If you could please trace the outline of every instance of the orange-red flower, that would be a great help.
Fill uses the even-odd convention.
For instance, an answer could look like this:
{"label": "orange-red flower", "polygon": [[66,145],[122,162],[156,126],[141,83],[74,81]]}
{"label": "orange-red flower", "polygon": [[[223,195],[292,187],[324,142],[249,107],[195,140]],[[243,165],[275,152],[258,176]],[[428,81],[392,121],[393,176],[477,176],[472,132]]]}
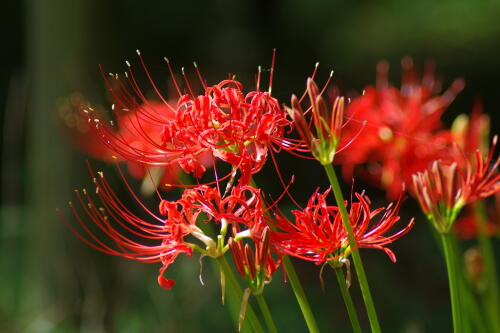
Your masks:
{"label": "orange-red flower", "polygon": [[[323,193],[315,192],[309,200],[305,209],[292,211],[295,219],[289,220],[281,214],[276,214],[276,219],[274,223],[279,230],[273,233],[273,244],[283,253],[307,260],[313,261],[319,264],[332,260],[336,260],[348,255],[353,249],[349,247],[348,233],[344,228],[339,210],[337,206],[328,205],[327,199],[330,189]],[[401,219],[398,215],[401,201],[383,208],[379,208],[372,211],[370,207],[370,202],[366,195],[356,193],[357,202],[352,202],[349,211],[349,217],[357,247],[364,248],[372,248],[382,250],[389,256],[392,261],[396,260],[394,253],[385,246],[406,234],[413,227],[413,219],[401,230],[391,235],[386,235],[391,228]],[[382,213],[378,222],[372,223],[373,218]]]}
{"label": "orange-red flower", "polygon": [[429,167],[433,161],[438,159],[449,160],[452,137],[448,130],[444,130],[440,118],[442,114],[455,97],[463,88],[464,84],[461,79],[455,80],[447,91],[439,95],[441,84],[435,77],[433,67],[427,67],[421,79],[416,73],[411,58],[405,58],[402,63],[403,71],[401,89],[390,87],[387,80],[388,64],[382,61],[377,67],[378,73],[376,87],[368,86],[362,96],[354,98],[346,110],[346,116],[349,120],[343,131],[342,142],[348,142],[358,136],[349,149],[338,155],[337,162],[342,165],[344,176],[350,179],[355,171],[359,172],[367,179],[386,190],[389,198],[396,198],[401,194],[404,183],[409,183],[413,174]]}

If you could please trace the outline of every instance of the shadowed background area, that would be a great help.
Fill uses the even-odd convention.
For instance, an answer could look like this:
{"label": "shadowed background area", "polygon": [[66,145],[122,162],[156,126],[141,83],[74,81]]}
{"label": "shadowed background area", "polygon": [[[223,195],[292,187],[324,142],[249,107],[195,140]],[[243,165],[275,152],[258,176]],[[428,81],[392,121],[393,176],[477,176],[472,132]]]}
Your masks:
{"label": "shadowed background area", "polygon": [[[1,185],[0,230],[0,332],[228,332],[234,327],[227,310],[221,305],[219,280],[207,259],[201,271],[205,286],[199,285],[200,265],[197,258],[179,260],[169,271],[178,283],[172,291],[165,291],[156,284],[158,264],[143,264],[101,254],[77,240],[57,217],[55,207],[65,208],[75,189],[89,186],[91,181],[85,166],[85,156],[71,147],[61,128],[61,109],[73,93],[81,93],[97,105],[109,106],[98,64],[107,72],[124,72],[126,59],[138,68],[136,49],[140,49],[156,82],[166,91],[169,74],[162,57],[167,56],[178,73],[183,66],[193,75],[192,61],[197,61],[207,81],[213,84],[233,73],[247,87],[253,87],[257,65],[268,71],[273,47],[278,49],[273,95],[283,103],[288,103],[291,93],[301,93],[316,61],[321,63],[318,76],[320,82],[325,81],[331,69],[335,70],[334,83],[345,93],[360,93],[364,86],[375,83],[375,66],[380,59],[387,59],[391,63],[390,78],[399,87],[401,58],[409,54],[419,67],[428,59],[434,60],[446,88],[457,76],[465,79],[466,87],[443,116],[448,123],[458,114],[470,111],[476,98],[481,97],[485,110],[492,118],[492,133],[498,133],[497,113],[500,107],[500,62],[500,3],[496,1],[475,2],[463,0],[401,2],[394,0],[372,2],[332,1],[240,1],[218,0],[209,2],[121,1],[73,0],[27,0],[3,3],[1,40],[4,47],[0,64]],[[399,260],[393,265],[384,254],[368,250],[362,251],[368,276],[383,328],[389,332],[439,332],[452,330],[445,267],[425,220],[413,200],[408,200],[402,213],[403,220],[416,215],[417,225],[411,233],[391,246]],[[332,271],[325,271],[326,290],[320,288],[319,267],[297,262],[297,268],[323,331],[350,332],[350,326]],[[277,273],[265,293],[279,328],[284,332],[305,332],[306,327],[289,287]],[[325,187],[327,178],[311,164],[282,153],[278,161],[285,176],[295,173],[297,180],[291,191],[302,203],[317,186]],[[269,164],[256,178],[263,188],[276,196],[281,190],[273,167]],[[118,191],[125,189],[111,167],[92,161],[96,168],[104,168]],[[379,206],[384,200],[382,192],[369,188],[370,195]],[[359,290],[353,289],[360,314],[364,313]],[[157,201],[151,197],[145,201],[153,208]]]}

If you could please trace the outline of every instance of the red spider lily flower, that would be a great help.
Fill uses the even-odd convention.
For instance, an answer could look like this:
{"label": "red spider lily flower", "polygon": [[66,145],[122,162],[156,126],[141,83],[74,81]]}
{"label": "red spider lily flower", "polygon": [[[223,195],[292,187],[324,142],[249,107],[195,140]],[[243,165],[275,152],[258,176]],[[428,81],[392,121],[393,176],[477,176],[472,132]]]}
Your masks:
{"label": "red spider lily flower", "polygon": [[[330,188],[322,194],[316,191],[309,200],[306,209],[292,211],[295,218],[292,222],[280,214],[276,215],[275,225],[279,230],[273,233],[273,243],[283,253],[320,264],[329,261],[334,261],[344,258],[353,250],[349,246],[348,234],[344,228],[338,207],[328,205],[326,198],[330,191]],[[414,224],[413,219],[401,230],[389,236],[384,235],[401,219],[398,215],[401,200],[384,208],[379,208],[372,211],[370,207],[370,201],[365,195],[356,193],[357,202],[352,202],[350,206],[349,219],[353,228],[353,232],[357,247],[383,250],[394,263],[396,259],[394,253],[385,246],[407,234]],[[372,219],[383,212],[378,222],[372,224]]]}
{"label": "red spider lily flower", "polygon": [[186,236],[198,231],[193,217],[189,219],[178,211],[175,206],[169,205],[167,210],[164,200],[160,205],[160,212],[166,219],[154,214],[149,210],[134,196],[145,211],[151,217],[152,222],[143,219],[131,212],[112,190],[101,172],[98,177],[93,177],[99,201],[93,200],[88,191],[76,191],[78,201],[83,209],[84,215],[92,221],[95,226],[95,231],[91,226],[86,224],[85,219],[78,211],[73,203],[69,203],[70,209],[84,232],[79,232],[62,216],[64,221],[72,233],[88,245],[102,252],[113,255],[148,263],[160,262],[162,266],[159,273],[158,280],[159,285],[166,289],[171,289],[176,282],[163,276],[168,266],[173,263],[179,254],[185,254],[191,257],[193,250],[193,246],[184,240]]}
{"label": "red spider lily flower", "polygon": [[469,161],[465,161],[465,172],[461,172],[457,167],[457,163],[448,165],[440,161],[435,161],[431,169],[418,173],[413,176],[413,189],[423,211],[431,222],[438,232],[445,233],[449,232],[458,214],[465,205],[500,192],[500,174],[498,174],[498,167],[500,163],[500,156],[492,163],[493,154],[497,140],[497,136],[495,136],[489,154],[485,160],[479,151],[477,151],[475,165]]}
{"label": "red spider lily flower", "polygon": [[[313,156],[323,165],[331,164],[332,163],[340,141],[344,110],[344,98],[340,97],[336,98],[330,112],[328,112],[326,103],[313,79],[309,78],[307,81],[307,90],[311,105],[310,109],[305,112],[303,111],[298,98],[292,94],[291,103],[291,107],[286,109],[292,118],[296,129],[302,140],[305,146],[309,148]],[[305,114],[310,111],[314,128],[314,134],[311,128],[310,121],[307,120]]]}
{"label": "red spider lily flower", "polygon": [[[187,172],[199,177],[204,173],[205,169],[199,158],[208,154],[231,164],[242,172],[241,182],[245,184],[253,173],[258,172],[265,163],[269,145],[281,143],[284,129],[289,123],[286,117],[286,113],[275,98],[271,97],[270,93],[257,90],[244,94],[242,84],[234,80],[225,80],[208,88],[205,84],[196,68],[204,89],[204,94],[195,96],[187,79],[186,83],[190,94],[182,94],[172,73],[172,78],[180,96],[175,107],[167,103],[151,79],[148,71],[140,57],[141,62],[153,88],[164,105],[164,109],[159,109],[147,100],[136,82],[131,66],[127,61],[129,69],[126,75],[129,87],[116,75],[112,75],[118,89],[113,89],[107,80],[108,86],[114,97],[117,110],[136,110],[139,98],[142,106],[139,115],[142,121],[131,125],[133,138],[117,136],[107,126],[103,126],[103,119],[88,109],[83,110],[96,133],[111,150],[126,160],[141,163],[146,165],[163,166],[177,163]],[[143,121],[152,124],[156,129],[149,131],[142,127]],[[133,144],[138,141],[146,144],[138,147]],[[170,65],[167,61],[171,73]]]}
{"label": "red spider lily flower", "polygon": [[235,241],[234,238],[229,241],[229,248],[236,268],[241,277],[243,277],[254,294],[261,294],[264,288],[264,284],[270,282],[272,274],[277,270],[280,264],[280,258],[276,261],[271,255],[271,235],[269,227],[265,226],[259,238],[252,238],[255,247],[254,251],[249,244],[243,244],[243,240]]}
{"label": "red spider lily flower", "polygon": [[[462,153],[458,160],[470,161],[474,166],[476,161],[476,154],[469,153],[478,151],[482,154],[487,154],[489,150],[489,145],[488,138],[490,131],[490,120],[487,114],[483,114],[482,104],[478,101],[474,105],[472,112],[470,116],[463,114],[459,115],[454,121],[452,127],[453,138]],[[476,237],[478,233],[478,216],[473,207],[468,206],[464,215],[458,218],[454,225],[454,230],[460,239],[468,239]],[[499,233],[499,225],[500,217],[493,206],[488,212],[485,231],[490,236]],[[460,163],[458,167],[462,169],[462,172],[466,172],[467,163]],[[496,205],[500,205],[500,196],[497,192],[496,199]]]}
{"label": "red spider lily flower", "polygon": [[404,58],[402,62],[403,73],[401,89],[390,87],[387,80],[388,66],[386,62],[379,62],[376,87],[368,86],[363,95],[353,99],[346,109],[346,117],[351,121],[344,127],[342,141],[348,142],[357,137],[348,150],[339,155],[337,162],[342,165],[344,177],[350,179],[354,172],[362,174],[369,181],[386,190],[389,198],[397,198],[403,190],[403,184],[411,182],[412,175],[429,167],[435,159],[450,160],[453,142],[450,132],[443,129],[440,117],[464,86],[463,80],[459,79],[455,80],[447,91],[440,94],[441,83],[435,79],[434,66],[428,66],[420,80],[413,68],[413,61],[409,58]]}
{"label": "red spider lily flower", "polygon": [[244,246],[242,240],[238,241],[230,239],[228,243],[235,267],[240,276],[244,279],[248,287],[244,291],[239,318],[239,329],[240,331],[245,317],[246,309],[250,292],[255,295],[259,295],[263,293],[264,286],[271,281],[272,274],[278,269],[281,261],[281,255],[276,261],[271,255],[271,233],[269,227],[264,226],[260,240],[254,239],[254,251],[247,242]]}
{"label": "red spider lily flower", "polygon": [[[259,190],[249,186],[234,186],[228,196],[221,196],[219,190],[205,185],[185,190],[180,199],[175,201],[161,200],[158,209],[163,218],[154,214],[144,206],[132,191],[133,196],[140,205],[152,218],[153,222],[143,220],[129,210],[112,190],[101,172],[97,178],[91,169],[99,201],[94,201],[86,190],[77,191],[77,198],[83,209],[84,213],[96,227],[86,224],[84,218],[70,202],[70,209],[84,232],[78,232],[67,220],[63,219],[73,233],[88,245],[102,252],[144,262],[162,262],[158,280],[159,284],[168,290],[174,285],[174,281],[163,277],[164,272],[180,253],[184,253],[191,257],[194,250],[214,258],[222,256],[230,247],[224,244],[228,226],[232,225],[234,230],[244,230],[233,235],[239,238],[252,237],[256,242],[261,240],[262,231],[264,227],[262,206]],[[214,239],[208,237],[196,223],[207,223],[213,220],[220,228],[220,235]],[[187,236],[203,245],[185,240]],[[200,219],[202,213],[207,217]]]}

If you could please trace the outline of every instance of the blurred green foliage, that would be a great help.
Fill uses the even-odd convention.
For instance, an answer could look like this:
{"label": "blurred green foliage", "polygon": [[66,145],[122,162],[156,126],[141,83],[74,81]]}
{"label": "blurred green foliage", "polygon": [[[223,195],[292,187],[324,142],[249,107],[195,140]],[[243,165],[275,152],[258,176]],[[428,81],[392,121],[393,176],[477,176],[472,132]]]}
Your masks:
{"label": "blurred green foliage", "polygon": [[[272,48],[278,49],[274,94],[286,104],[291,93],[302,92],[316,60],[321,62],[319,78],[326,78],[331,68],[335,70],[335,82],[347,93],[374,82],[375,64],[381,59],[391,60],[391,79],[399,83],[399,60],[406,55],[414,56],[418,65],[427,59],[434,59],[446,85],[458,76],[465,77],[468,86],[451,107],[446,119],[471,110],[475,96],[482,95],[486,111],[494,118],[499,107],[500,2],[456,0],[436,1],[273,1],[164,1],[30,0],[23,2],[7,2],[2,9],[2,58],[0,65],[1,182],[0,263],[0,332],[224,332],[233,330],[233,323],[220,301],[220,288],[216,272],[206,263],[202,273],[205,286],[199,285],[199,260],[183,258],[169,270],[178,283],[172,291],[162,290],[156,283],[157,265],[147,265],[107,256],[87,247],[71,235],[55,214],[54,207],[64,207],[74,190],[89,184],[83,156],[73,151],[57,127],[56,100],[78,90],[97,103],[107,102],[97,64],[103,64],[106,72],[124,71],[123,59],[134,59],[136,47],[141,50],[156,80],[165,86],[167,74],[162,58],[168,55],[177,70],[197,60],[208,82],[215,82],[234,72],[246,86],[251,86],[257,65],[269,66]],[[410,201],[406,205],[405,218],[416,214],[418,223],[413,232],[392,246],[399,260],[394,265],[381,253],[364,251],[363,256],[382,324],[387,332],[449,332],[451,325],[446,274],[437,246],[415,204]],[[350,326],[331,271],[325,272],[326,290],[322,292],[319,282],[319,266],[297,262],[298,271],[323,331],[350,332]],[[284,332],[304,332],[306,328],[290,289],[278,273],[271,285],[266,288],[266,295],[278,326]],[[326,178],[305,162],[282,156],[280,162],[284,174],[297,174],[296,197],[303,201],[316,186],[325,186]],[[272,166],[256,177],[265,189],[280,193]],[[356,305],[362,305],[358,289],[353,289]],[[494,132],[498,132],[498,123],[493,122]],[[373,190],[372,198],[382,194]]]}

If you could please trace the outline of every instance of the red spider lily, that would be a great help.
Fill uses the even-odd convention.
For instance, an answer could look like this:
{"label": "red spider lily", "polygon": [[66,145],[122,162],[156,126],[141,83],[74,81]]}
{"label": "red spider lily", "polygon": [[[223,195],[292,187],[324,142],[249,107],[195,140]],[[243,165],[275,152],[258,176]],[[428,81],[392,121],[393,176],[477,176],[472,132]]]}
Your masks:
{"label": "red spider lily", "polygon": [[271,255],[271,235],[269,227],[265,226],[259,238],[253,238],[254,246],[254,251],[249,244],[243,244],[243,240],[237,241],[230,239],[229,244],[230,252],[233,258],[233,261],[238,272],[245,280],[254,294],[261,294],[264,288],[264,284],[270,282],[272,274],[278,269],[280,262],[280,258],[276,261]]}
{"label": "red spider lily", "polygon": [[[250,292],[256,295],[262,294],[265,284],[270,282],[272,275],[279,267],[281,260],[281,255],[276,261],[271,255],[271,233],[269,227],[264,226],[260,240],[254,239],[254,251],[247,242],[244,246],[242,240],[236,241],[232,238],[228,243],[235,267],[240,276],[243,278],[248,286],[244,291],[239,318],[239,331],[241,329],[245,315],[247,305]],[[232,231],[237,234],[237,229]]]}
{"label": "red spider lily", "polygon": [[[295,218],[291,221],[277,213],[275,224],[279,231],[273,233],[273,243],[283,253],[321,264],[327,261],[335,261],[348,255],[353,249],[349,247],[348,234],[344,228],[338,207],[327,204],[326,198],[330,191],[330,188],[322,194],[316,191],[309,200],[306,209],[292,211]],[[413,219],[401,230],[389,236],[384,235],[401,219],[397,215],[401,204],[401,200],[384,208],[379,208],[371,211],[369,199],[363,194],[356,193],[357,202],[351,202],[349,217],[357,247],[383,250],[394,263],[396,259],[394,253],[385,246],[407,234],[414,224]],[[383,214],[379,221],[371,225],[371,220],[383,211]]]}
{"label": "red spider lily", "polygon": [[[265,163],[269,145],[275,143],[280,145],[285,127],[290,123],[286,118],[286,113],[279,105],[278,101],[267,92],[257,90],[244,94],[242,84],[234,80],[225,80],[213,86],[207,87],[197,71],[204,88],[204,93],[198,96],[194,95],[187,79],[186,84],[191,93],[182,95],[172,73],[172,78],[180,96],[176,106],[167,103],[151,79],[142,59],[140,59],[145,71],[156,93],[165,106],[160,109],[145,98],[135,79],[129,63],[129,70],[126,74],[129,88],[117,75],[112,75],[118,89],[113,89],[107,80],[108,85],[115,99],[116,110],[129,110],[137,108],[139,98],[142,106],[137,118],[142,120],[131,124],[129,128],[133,138],[118,136],[103,124],[103,119],[88,109],[83,110],[96,133],[111,150],[126,160],[149,165],[160,166],[178,164],[187,172],[199,177],[204,173],[205,169],[199,159],[207,154],[214,156],[238,168],[242,174],[241,182],[245,184],[253,173],[258,172]],[[143,127],[144,122],[156,127],[151,131]],[[145,145],[135,146],[134,142],[141,142]]]}
{"label": "red spider lily", "polygon": [[498,167],[500,163],[500,156],[492,163],[493,155],[497,140],[497,136],[495,136],[489,154],[485,160],[479,151],[477,151],[475,165],[466,159],[465,164],[465,172],[461,172],[457,167],[457,163],[448,165],[440,161],[434,161],[432,168],[418,173],[413,176],[413,189],[423,211],[439,232],[444,233],[448,233],[458,214],[465,205],[500,192],[500,174],[498,174]]}
{"label": "red spider lily", "polygon": [[[164,278],[163,273],[179,254],[184,253],[191,257],[193,250],[215,258],[224,254],[229,248],[224,242],[228,226],[232,225],[234,230],[245,229],[233,236],[238,238],[251,237],[257,242],[261,242],[264,228],[262,205],[259,190],[248,186],[234,186],[227,196],[221,196],[219,190],[205,185],[185,190],[181,198],[175,201],[160,200],[159,213],[167,218],[162,218],[154,214],[144,206],[132,191],[135,199],[154,221],[149,222],[140,218],[129,210],[112,190],[101,172],[97,178],[91,170],[100,203],[94,201],[86,190],[77,191],[77,197],[84,211],[96,227],[96,231],[85,223],[84,219],[71,202],[70,209],[84,232],[80,233],[64,219],[64,221],[76,236],[90,246],[105,253],[146,262],[162,262],[158,282],[163,288],[170,289],[175,281]],[[198,221],[207,223],[212,220],[220,226],[220,235],[215,239],[210,238],[197,225]],[[204,249],[195,243],[186,241],[187,235],[203,243]],[[207,217],[203,220],[199,218],[202,212]]]}
{"label": "red spider lily", "polygon": [[[334,101],[331,112],[328,112],[326,103],[313,79],[309,78],[307,81],[307,91],[310,99],[311,107],[305,112],[303,111],[298,98],[294,95],[292,95],[290,108],[286,108],[293,120],[296,128],[305,146],[309,148],[312,154],[321,164],[326,165],[332,163],[339,144],[343,122],[344,104],[344,100],[341,96]],[[311,118],[315,133],[312,132],[310,121],[307,120],[305,114],[310,111],[311,113]]]}
{"label": "red spider lily", "polygon": [[[353,99],[346,111],[346,116],[350,121],[343,131],[343,141],[350,142],[354,137],[358,136],[349,148],[336,159],[342,165],[345,178],[351,178],[354,171],[360,172],[366,178],[386,190],[389,198],[393,199],[401,194],[404,183],[410,183],[412,174],[427,169],[435,159],[447,160],[452,158],[451,149],[453,140],[449,131],[443,129],[440,117],[459,92],[463,89],[464,83],[461,79],[455,80],[447,91],[440,95],[441,83],[435,79],[433,66],[428,66],[421,79],[415,72],[411,58],[404,58],[402,62],[403,73],[401,89],[390,87],[387,80],[388,64],[382,61],[378,66],[377,87],[368,86],[363,95]],[[362,124],[364,128],[360,131]]]}

